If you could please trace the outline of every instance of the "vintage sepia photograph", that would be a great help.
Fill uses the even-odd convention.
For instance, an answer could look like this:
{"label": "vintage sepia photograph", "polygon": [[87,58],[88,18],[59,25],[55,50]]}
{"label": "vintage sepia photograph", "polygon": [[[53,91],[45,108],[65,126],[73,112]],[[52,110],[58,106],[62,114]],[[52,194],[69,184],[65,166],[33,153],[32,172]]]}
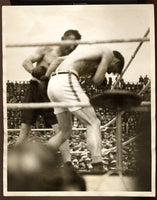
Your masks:
{"label": "vintage sepia photograph", "polygon": [[3,196],[116,196],[129,196],[140,197],[147,196],[151,197],[155,196],[155,179],[156,175],[155,168],[156,161],[155,152],[155,44],[154,33],[154,4],[124,5],[79,5],[45,6],[2,6],[3,67],[3,122],[4,126],[3,181]]}

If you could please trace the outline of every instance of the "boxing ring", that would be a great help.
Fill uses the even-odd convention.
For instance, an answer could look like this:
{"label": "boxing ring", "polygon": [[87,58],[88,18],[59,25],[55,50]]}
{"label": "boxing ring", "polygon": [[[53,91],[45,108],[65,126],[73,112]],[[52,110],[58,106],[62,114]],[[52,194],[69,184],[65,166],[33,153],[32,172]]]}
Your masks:
{"label": "boxing ring", "polygon": [[[95,41],[67,41],[47,43],[19,44],[9,44],[5,46],[8,48],[19,48],[24,47],[55,46],[63,44],[86,44],[93,45],[91,44],[112,43],[120,43],[135,42],[139,42],[139,43],[131,58],[119,77],[118,78],[113,85],[110,91],[107,91],[100,95],[94,96],[96,97],[91,98],[91,103],[95,107],[107,107],[116,110],[116,117],[115,117],[103,126],[101,126],[101,130],[108,128],[112,124],[116,122],[116,147],[111,148],[111,151],[116,149],[116,169],[114,172],[122,176],[123,169],[122,160],[122,150],[123,146],[128,144],[131,141],[137,138],[133,138],[128,141],[122,142],[122,131],[121,127],[122,121],[122,116],[126,111],[145,112],[151,112],[151,102],[141,102],[140,96],[146,91],[150,88],[150,81],[146,84],[144,88],[137,94],[129,93],[131,92],[117,90],[116,88],[119,82],[122,78],[124,74],[127,70],[144,42],[148,42],[151,40],[147,37],[149,33],[149,28],[142,38],[124,39],[107,40]],[[78,106],[87,107],[91,104],[80,103],[75,104],[71,104],[52,102],[45,103],[7,103],[7,110],[18,109],[39,109],[59,107],[69,107]],[[32,129],[32,131],[50,131],[53,129]],[[73,127],[73,130],[77,131],[82,130],[86,131],[86,128],[77,128]],[[20,129],[8,129],[8,132],[20,131]],[[121,100],[124,100],[122,105]],[[116,101],[118,97],[119,101]],[[105,154],[105,150],[103,153]],[[127,106],[124,105],[127,104]]]}
{"label": "boxing ring", "polygon": [[[108,107],[112,109],[116,109],[116,117],[103,126],[101,126],[101,129],[108,128],[108,126],[116,121],[116,139],[117,145],[116,143],[117,155],[117,166],[116,168],[118,173],[123,171],[122,168],[122,146],[121,137],[122,139],[121,130],[122,114],[126,111],[146,112],[150,112],[150,108],[151,104],[150,102],[140,102],[139,96],[135,95],[132,95],[131,93],[124,91],[112,91],[107,93],[107,92],[97,96],[91,99],[91,104],[95,107],[99,107],[97,106],[104,107]],[[57,103],[23,103],[19,104],[15,103],[15,104],[12,103],[7,105],[8,110],[9,109],[32,109],[45,108],[64,107],[81,106],[86,107],[92,105],[88,104],[78,103],[73,105]],[[123,105],[116,102],[117,101],[117,97],[121,99],[123,98]],[[53,129],[36,129],[33,131],[50,131]],[[72,130],[78,131],[81,130],[86,130],[86,128],[73,128]],[[20,129],[8,129],[8,131],[20,131]],[[122,106],[124,105],[129,102],[129,106]],[[130,97],[133,97],[134,99],[131,103],[131,101]],[[107,105],[106,100],[108,101],[109,98],[109,102]],[[115,104],[116,105],[112,106],[114,102]],[[149,82],[148,85],[150,84]]]}

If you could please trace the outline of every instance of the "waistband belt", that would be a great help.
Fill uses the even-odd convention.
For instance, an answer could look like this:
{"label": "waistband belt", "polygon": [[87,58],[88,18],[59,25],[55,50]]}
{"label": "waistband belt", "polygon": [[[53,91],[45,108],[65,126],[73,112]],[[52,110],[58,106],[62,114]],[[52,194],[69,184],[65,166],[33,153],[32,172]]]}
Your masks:
{"label": "waistband belt", "polygon": [[67,72],[59,72],[55,73],[57,72],[52,73],[51,77],[52,76],[53,76],[61,74],[74,74],[72,75],[76,76],[76,77],[79,81],[79,78],[77,74],[71,71]]}

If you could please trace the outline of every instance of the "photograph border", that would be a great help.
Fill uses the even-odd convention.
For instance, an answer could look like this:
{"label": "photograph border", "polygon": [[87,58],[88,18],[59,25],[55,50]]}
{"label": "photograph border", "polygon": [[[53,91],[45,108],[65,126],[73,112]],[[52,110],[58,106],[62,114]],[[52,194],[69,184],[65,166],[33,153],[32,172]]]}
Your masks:
{"label": "photograph border", "polygon": [[[73,198],[77,199],[78,198],[82,200],[87,199],[96,199],[100,198],[107,199],[115,199],[119,200],[124,198],[129,200],[133,198],[136,199],[142,198],[146,199],[147,198],[152,199],[156,198],[156,194],[155,197],[131,197],[124,197],[112,196],[114,197],[108,196],[83,196],[85,195],[79,196],[63,196],[65,197],[59,196],[36,196],[3,196],[3,164],[2,165],[0,164],[0,197],[2,200],[4,199],[8,200],[9,199],[13,200],[16,199],[40,199],[38,198],[45,200],[52,198],[57,199],[66,199]],[[0,119],[1,132],[0,137],[0,163],[2,163],[3,163],[3,153],[4,145],[4,133],[3,114],[3,103],[1,103],[0,106],[0,112],[1,110]],[[142,2],[140,1],[143,4],[154,4],[155,16],[154,18],[155,22],[155,46],[157,50],[156,42],[157,43],[156,39],[157,37],[156,29],[157,25],[157,2],[154,1],[156,0],[149,0]],[[3,102],[3,68],[1,67],[0,70],[0,75],[1,73],[0,79],[1,83],[0,87],[1,97],[0,102]],[[2,0],[1,10],[2,10],[2,6],[9,5],[13,5],[7,0]],[[3,61],[2,50],[3,52],[2,45],[2,39],[1,42],[1,65],[2,67],[3,65]],[[1,16],[1,40],[2,38],[2,14]],[[121,2],[117,4],[125,4],[124,2],[125,1],[120,1]],[[92,4],[98,4],[96,2],[92,1],[91,5]],[[156,75],[155,77],[155,89],[156,87]],[[155,58],[157,58],[157,54],[155,51]],[[70,5],[73,1],[68,1]],[[104,2],[100,4],[106,4],[105,0]],[[46,5],[42,3],[37,5]],[[114,1],[110,1],[111,5],[113,2]],[[20,2],[20,0],[17,0],[17,2]],[[135,2],[139,3],[139,1],[137,1]],[[24,4],[27,5],[31,5],[29,4]],[[21,4],[17,4],[15,5],[19,5]],[[133,2],[134,4],[136,3],[134,2]],[[128,5],[128,0],[127,3]],[[32,4],[35,5],[37,4]]]}

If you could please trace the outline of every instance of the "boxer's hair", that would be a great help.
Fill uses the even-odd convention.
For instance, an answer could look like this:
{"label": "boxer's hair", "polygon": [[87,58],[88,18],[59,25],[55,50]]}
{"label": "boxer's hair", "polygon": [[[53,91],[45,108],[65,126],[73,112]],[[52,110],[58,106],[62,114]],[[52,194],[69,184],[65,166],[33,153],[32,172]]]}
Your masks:
{"label": "boxer's hair", "polygon": [[79,32],[77,31],[79,30],[75,30],[69,29],[71,30],[67,30],[62,37],[61,40],[63,40],[70,35],[74,35],[76,38],[76,40],[80,40],[81,38],[81,36]]}
{"label": "boxer's hair", "polygon": [[124,62],[125,63],[123,55],[119,52],[114,50],[113,53],[115,57],[119,59],[120,63],[119,61],[119,69],[118,73],[120,74],[121,73],[124,66]]}

